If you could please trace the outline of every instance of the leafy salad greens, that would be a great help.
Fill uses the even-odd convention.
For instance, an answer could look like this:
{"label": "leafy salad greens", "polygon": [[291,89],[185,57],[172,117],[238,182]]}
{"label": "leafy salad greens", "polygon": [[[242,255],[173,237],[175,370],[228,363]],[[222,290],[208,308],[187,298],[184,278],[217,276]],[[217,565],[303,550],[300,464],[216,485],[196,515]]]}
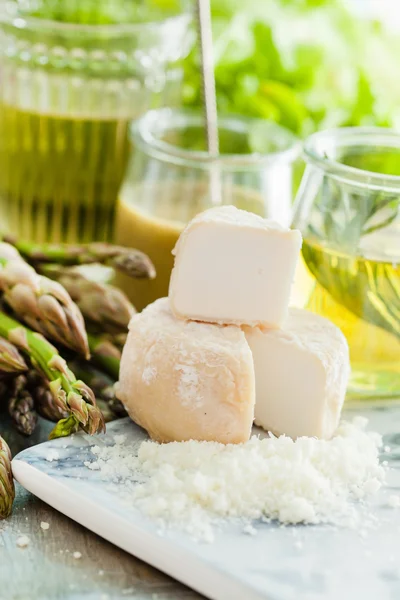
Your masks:
{"label": "leafy salad greens", "polygon": [[[351,1],[337,0],[269,0],[265,3],[258,0],[212,0],[216,78],[219,110],[274,120],[303,136],[318,128],[352,125],[368,125],[395,126],[400,123],[400,87],[397,80],[397,59],[400,49],[400,35],[396,37],[385,30],[383,24],[350,12]],[[201,88],[197,52],[195,47],[185,62],[184,102],[189,106],[198,106],[201,102]]]}

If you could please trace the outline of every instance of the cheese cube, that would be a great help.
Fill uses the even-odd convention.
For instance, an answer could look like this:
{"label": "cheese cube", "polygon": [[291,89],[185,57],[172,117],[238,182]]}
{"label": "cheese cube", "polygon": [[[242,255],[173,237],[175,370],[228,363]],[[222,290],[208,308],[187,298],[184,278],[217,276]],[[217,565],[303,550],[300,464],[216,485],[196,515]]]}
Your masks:
{"label": "cheese cube", "polygon": [[254,368],[252,354],[242,330],[235,326],[222,327],[217,325],[185,321],[174,317],[170,310],[168,299],[164,298],[156,301],[131,319],[127,341],[122,354],[119,383],[117,393],[133,420],[147,430],[153,439],[160,442],[195,440],[217,441],[225,444],[246,442],[249,438],[254,416],[255,392]]}
{"label": "cheese cube", "polygon": [[283,330],[269,330],[245,327],[244,330],[253,354],[256,380],[256,394],[255,423],[277,435],[282,434],[295,438],[302,436],[313,436],[326,439],[331,438],[337,428],[344,399],[350,370],[348,345],[342,332],[329,320],[304,310],[290,308],[287,321]]}
{"label": "cheese cube", "polygon": [[218,323],[255,325],[262,324],[271,327],[279,327],[286,317],[292,283],[302,241],[300,232],[288,229],[254,214],[229,206],[222,206],[205,211],[191,221],[181,235],[174,250],[175,264],[171,277],[169,294],[171,307],[175,315],[184,318]]}

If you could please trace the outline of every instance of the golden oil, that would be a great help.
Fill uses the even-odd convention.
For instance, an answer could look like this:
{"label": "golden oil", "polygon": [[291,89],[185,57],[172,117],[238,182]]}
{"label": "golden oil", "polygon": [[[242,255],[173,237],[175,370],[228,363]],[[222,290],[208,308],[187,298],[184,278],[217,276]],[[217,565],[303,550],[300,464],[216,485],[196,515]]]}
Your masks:
{"label": "golden oil", "polygon": [[388,397],[400,395],[400,266],[395,257],[385,258],[384,253],[368,248],[368,242],[361,255],[351,255],[306,238],[303,242],[302,261],[298,269],[293,297],[293,303],[304,307],[331,320],[342,330],[349,343],[352,368],[352,373],[349,391],[352,396]]}

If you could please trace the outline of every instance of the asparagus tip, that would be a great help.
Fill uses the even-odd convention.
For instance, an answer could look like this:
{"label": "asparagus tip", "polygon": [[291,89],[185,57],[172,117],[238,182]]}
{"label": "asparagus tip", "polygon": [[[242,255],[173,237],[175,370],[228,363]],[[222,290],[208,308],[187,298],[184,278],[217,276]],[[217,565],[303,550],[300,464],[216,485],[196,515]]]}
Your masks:
{"label": "asparagus tip", "polygon": [[11,515],[15,492],[14,482],[12,474],[11,461],[11,452],[5,440],[0,435],[0,519],[4,519]]}

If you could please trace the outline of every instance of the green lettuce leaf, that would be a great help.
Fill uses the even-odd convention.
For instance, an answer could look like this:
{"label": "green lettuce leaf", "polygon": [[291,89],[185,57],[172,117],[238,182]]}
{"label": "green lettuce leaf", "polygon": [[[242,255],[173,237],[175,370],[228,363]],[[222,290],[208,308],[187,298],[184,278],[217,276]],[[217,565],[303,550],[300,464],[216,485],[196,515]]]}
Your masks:
{"label": "green lettuce leaf", "polygon": [[[267,5],[257,0],[212,0],[215,70],[219,112],[229,112],[271,119],[287,127],[295,133],[303,136],[318,128],[352,125],[373,125],[390,126],[400,122],[400,89],[396,76],[396,64],[400,49],[400,36],[390,35],[380,24],[364,18],[357,18],[349,12],[349,3],[342,0],[269,0]],[[185,71],[184,102],[190,106],[200,106],[201,93],[198,51],[195,47],[184,63]]]}

